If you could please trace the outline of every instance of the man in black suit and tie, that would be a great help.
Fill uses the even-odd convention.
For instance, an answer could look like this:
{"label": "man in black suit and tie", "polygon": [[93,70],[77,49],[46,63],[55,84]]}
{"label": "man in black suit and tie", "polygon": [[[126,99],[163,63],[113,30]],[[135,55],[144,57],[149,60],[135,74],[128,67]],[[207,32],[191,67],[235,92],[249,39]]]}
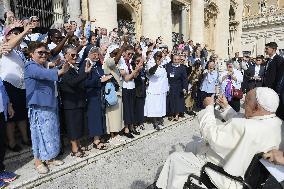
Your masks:
{"label": "man in black suit and tie", "polygon": [[273,88],[271,89],[276,90],[277,85],[281,78],[284,72],[284,61],[283,57],[282,57],[276,53],[276,51],[278,47],[277,43],[273,42],[271,42],[265,45],[265,52],[269,57],[266,67],[263,85],[265,87]]}
{"label": "man in black suit and tie", "polygon": [[244,85],[242,85],[246,87],[246,92],[247,92],[257,87],[262,87],[265,70],[265,67],[264,56],[262,55],[256,57],[256,61],[255,63],[251,62],[248,65],[247,71],[246,69],[244,72],[244,77],[243,82],[244,80]]}
{"label": "man in black suit and tie", "polygon": [[[276,53],[277,47],[278,47],[277,43],[273,42],[271,42],[265,45],[265,52],[269,57],[266,67],[264,79],[263,86],[271,88],[277,92],[280,96],[281,99],[281,96],[278,90],[280,84],[281,83],[284,72],[284,61],[283,57],[282,57]],[[283,101],[281,100],[279,107],[276,113],[277,116],[284,120],[284,110]]]}

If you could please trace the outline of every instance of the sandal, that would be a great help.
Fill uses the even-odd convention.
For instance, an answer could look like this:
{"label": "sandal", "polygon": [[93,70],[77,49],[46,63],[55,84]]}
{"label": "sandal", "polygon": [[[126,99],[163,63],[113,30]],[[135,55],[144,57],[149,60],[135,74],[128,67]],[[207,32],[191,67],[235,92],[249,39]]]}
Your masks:
{"label": "sandal", "polygon": [[140,124],[140,129],[143,130],[145,130],[145,127],[143,123],[141,126]]}
{"label": "sandal", "polygon": [[80,147],[77,152],[71,152],[71,156],[74,157],[82,158],[86,156],[87,156],[82,150]]}
{"label": "sandal", "polygon": [[[97,144],[93,143],[93,148],[100,150],[107,150],[108,149],[107,146],[100,142],[100,143]],[[99,148],[99,146],[100,146],[100,147]]]}
{"label": "sandal", "polygon": [[79,146],[79,149],[84,152],[85,151],[90,151],[91,149],[87,146]]}
{"label": "sandal", "polygon": [[178,121],[179,119],[179,117],[176,117],[172,120],[174,121]]}

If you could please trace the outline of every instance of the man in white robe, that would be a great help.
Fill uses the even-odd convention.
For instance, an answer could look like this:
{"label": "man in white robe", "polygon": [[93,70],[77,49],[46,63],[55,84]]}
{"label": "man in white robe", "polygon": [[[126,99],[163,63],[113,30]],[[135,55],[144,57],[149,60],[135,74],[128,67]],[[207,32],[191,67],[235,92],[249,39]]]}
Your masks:
{"label": "man in white robe", "polygon": [[[191,173],[199,175],[202,167],[208,161],[223,167],[225,171],[234,176],[244,176],[247,169],[255,154],[262,152],[267,152],[274,148],[278,149],[281,141],[281,127],[282,121],[275,115],[279,102],[279,97],[272,89],[260,87],[249,92],[246,97],[244,105],[245,114],[236,113],[229,105],[225,97],[219,97],[217,103],[223,108],[222,117],[228,121],[224,124],[217,124],[214,112],[214,99],[208,96],[204,101],[205,109],[199,113],[198,117],[200,124],[200,131],[207,144],[202,151],[195,155],[190,152],[176,152],[169,156],[164,166],[156,183],[157,187],[163,189],[182,189],[184,184]],[[243,187],[239,184],[209,169],[205,170],[218,189],[238,189]]]}

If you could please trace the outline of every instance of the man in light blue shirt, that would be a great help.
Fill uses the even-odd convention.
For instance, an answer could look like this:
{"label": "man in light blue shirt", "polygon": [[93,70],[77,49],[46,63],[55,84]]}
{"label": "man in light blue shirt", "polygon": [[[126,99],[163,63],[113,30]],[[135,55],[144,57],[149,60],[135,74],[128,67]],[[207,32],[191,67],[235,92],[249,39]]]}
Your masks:
{"label": "man in light blue shirt", "polygon": [[199,107],[202,108],[203,108],[203,104],[202,103],[206,97],[209,97],[215,94],[217,90],[218,80],[218,73],[215,69],[215,65],[214,61],[211,61],[211,59],[208,63],[208,69],[204,70],[203,75],[203,80],[200,87],[199,103]]}

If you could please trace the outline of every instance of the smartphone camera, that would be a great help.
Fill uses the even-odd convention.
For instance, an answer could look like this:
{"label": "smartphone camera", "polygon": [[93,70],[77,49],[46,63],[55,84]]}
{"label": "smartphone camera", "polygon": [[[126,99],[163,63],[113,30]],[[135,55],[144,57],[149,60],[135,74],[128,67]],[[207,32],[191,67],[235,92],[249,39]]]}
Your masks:
{"label": "smartphone camera", "polygon": [[214,109],[217,110],[221,110],[221,106],[220,105],[216,103],[216,101],[218,98],[218,96],[216,95],[214,95],[214,102],[215,100]]}

